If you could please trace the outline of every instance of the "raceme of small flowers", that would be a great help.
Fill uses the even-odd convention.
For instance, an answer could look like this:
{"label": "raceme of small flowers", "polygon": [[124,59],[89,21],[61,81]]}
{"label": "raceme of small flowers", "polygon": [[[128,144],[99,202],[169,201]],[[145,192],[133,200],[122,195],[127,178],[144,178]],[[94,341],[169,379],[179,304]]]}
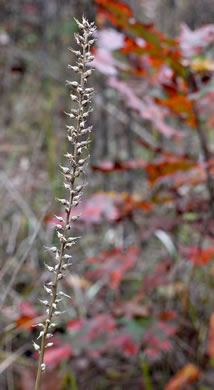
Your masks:
{"label": "raceme of small flowers", "polygon": [[46,297],[39,301],[45,306],[47,316],[45,321],[37,325],[40,329],[36,342],[33,342],[35,350],[39,352],[39,364],[36,381],[35,390],[39,390],[39,385],[41,372],[45,370],[44,355],[45,349],[52,346],[51,338],[55,327],[55,317],[60,316],[61,312],[59,307],[60,303],[63,298],[69,298],[69,296],[62,291],[58,291],[58,282],[64,278],[64,274],[66,270],[71,264],[71,256],[69,251],[81,237],[74,237],[70,235],[71,227],[71,222],[75,222],[79,217],[78,215],[70,217],[71,209],[78,205],[82,196],[82,191],[85,185],[81,178],[89,157],[88,152],[88,148],[90,143],[89,136],[92,130],[92,126],[87,126],[87,120],[92,109],[91,104],[94,88],[87,88],[87,82],[94,69],[86,67],[94,58],[91,54],[90,50],[95,41],[93,37],[96,30],[94,23],[89,23],[84,16],[80,22],[75,19],[81,33],[75,33],[75,39],[80,50],[69,49],[76,57],[76,64],[67,66],[78,75],[79,81],[66,81],[66,83],[71,89],[71,93],[72,107],[70,112],[66,113],[73,121],[74,125],[67,125],[67,136],[68,140],[71,145],[71,150],[65,154],[67,161],[67,166],[60,166],[64,179],[64,185],[67,196],[63,199],[58,199],[58,202],[63,206],[65,213],[65,219],[60,216],[56,216],[57,220],[56,229],[59,245],[48,248],[47,249],[54,254],[56,261],[56,265],[44,265],[53,276],[52,280],[44,285]]}

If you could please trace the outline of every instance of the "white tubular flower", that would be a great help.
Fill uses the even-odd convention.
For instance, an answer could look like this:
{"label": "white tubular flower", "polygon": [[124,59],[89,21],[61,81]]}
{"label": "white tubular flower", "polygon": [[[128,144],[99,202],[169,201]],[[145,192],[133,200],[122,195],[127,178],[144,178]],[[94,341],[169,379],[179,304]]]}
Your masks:
{"label": "white tubular flower", "polygon": [[70,299],[72,299],[70,298],[72,297],[67,294],[61,291],[57,294],[57,295],[66,297]]}
{"label": "white tubular flower", "polygon": [[49,342],[51,343],[47,343],[45,347],[46,348],[52,347],[54,344],[53,342]]}
{"label": "white tubular flower", "polygon": [[33,341],[33,346],[36,351],[39,351],[40,349],[40,345],[39,345],[34,342]]}
{"label": "white tubular flower", "polygon": [[52,295],[52,289],[51,289],[44,285],[44,288],[47,293],[47,294]]}
{"label": "white tubular flower", "polygon": [[44,334],[44,331],[41,331],[38,337],[37,336],[37,340],[41,338]]}
{"label": "white tubular flower", "polygon": [[43,364],[42,362],[41,367],[42,372],[44,372],[46,368],[46,364],[44,362]]}
{"label": "white tubular flower", "polygon": [[41,300],[40,298],[40,301],[43,305],[48,306],[49,306],[49,302],[46,300]]}

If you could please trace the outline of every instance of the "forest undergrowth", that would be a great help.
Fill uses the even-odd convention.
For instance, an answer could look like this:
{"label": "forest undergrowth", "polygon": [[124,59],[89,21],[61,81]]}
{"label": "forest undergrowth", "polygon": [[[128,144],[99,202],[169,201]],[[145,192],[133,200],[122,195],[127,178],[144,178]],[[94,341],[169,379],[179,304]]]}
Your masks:
{"label": "forest undergrowth", "polygon": [[[95,87],[94,110],[90,117],[89,126],[94,124],[94,132],[90,134],[91,157],[87,172],[87,186],[83,198],[73,211],[69,209],[69,219],[79,215],[72,234],[83,237],[72,249],[72,267],[62,282],[63,292],[72,297],[62,302],[62,313],[53,332],[53,343],[44,354],[46,369],[41,378],[41,390],[71,390],[212,390],[214,385],[213,361],[214,357],[214,305],[213,301],[214,273],[214,166],[213,107],[214,87],[213,80],[214,62],[213,57],[214,25],[205,25],[193,31],[185,25],[181,25],[179,35],[174,38],[168,37],[152,25],[139,22],[128,5],[118,0],[95,0],[93,16],[98,27],[92,65],[97,70],[90,80],[89,88]],[[68,61],[69,54],[65,48],[71,45],[73,33],[77,30],[66,9],[61,10],[59,23],[38,32],[35,22],[40,14],[36,5],[25,4],[23,11],[25,17],[19,31],[13,22],[11,9],[6,7],[9,23],[7,28],[0,30],[0,44],[4,55],[0,60],[2,75],[0,83],[3,99],[0,109],[1,116],[0,173],[1,226],[0,307],[0,387],[4,390],[28,390],[34,387],[38,357],[32,343],[38,336],[35,324],[44,321],[44,312],[40,303],[43,285],[49,281],[49,273],[43,263],[51,263],[46,247],[56,247],[57,241],[55,215],[64,219],[63,209],[55,204],[55,198],[63,198],[63,178],[58,169],[59,164],[66,165],[60,158],[68,151],[64,129],[69,98],[63,84],[69,76],[61,70]]]}

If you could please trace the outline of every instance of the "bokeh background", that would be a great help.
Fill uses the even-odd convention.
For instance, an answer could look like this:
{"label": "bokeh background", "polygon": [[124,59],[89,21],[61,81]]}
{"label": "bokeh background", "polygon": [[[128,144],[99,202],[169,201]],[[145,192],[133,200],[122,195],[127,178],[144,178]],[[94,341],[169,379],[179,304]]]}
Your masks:
{"label": "bokeh background", "polygon": [[68,122],[65,113],[71,106],[69,91],[65,86],[65,80],[74,78],[67,66],[76,60],[68,49],[75,46],[73,35],[78,29],[73,17],[80,18],[83,14],[98,27],[94,66],[95,72],[89,83],[95,88],[94,109],[89,122],[95,126],[91,138],[90,162],[86,173],[88,185],[79,209],[81,217],[72,229],[83,238],[73,251],[73,266],[63,284],[63,289],[73,297],[62,304],[63,314],[54,333],[54,346],[47,351],[45,359],[48,367],[42,379],[41,390],[211,390],[214,386],[214,302],[213,297],[214,279],[214,201],[214,159],[213,112],[214,84],[213,80],[214,6],[213,0],[132,0],[126,1],[108,0],[0,0],[0,275],[0,389],[5,390],[28,390],[34,387],[37,357],[31,345],[38,333],[33,326],[43,315],[39,299],[44,296],[43,284],[50,279],[43,262],[52,263],[45,247],[56,243],[54,214],[61,212],[54,198],[63,195],[63,185],[59,167],[68,148],[65,126]]}

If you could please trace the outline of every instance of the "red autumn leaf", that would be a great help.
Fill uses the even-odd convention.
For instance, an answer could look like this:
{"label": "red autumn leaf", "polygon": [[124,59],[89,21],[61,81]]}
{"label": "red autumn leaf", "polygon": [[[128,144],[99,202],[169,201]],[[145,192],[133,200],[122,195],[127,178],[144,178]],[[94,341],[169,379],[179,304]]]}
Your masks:
{"label": "red autumn leaf", "polygon": [[75,214],[81,214],[80,221],[88,223],[99,223],[103,220],[107,220],[110,222],[117,220],[119,217],[119,211],[115,205],[113,196],[109,194],[101,193],[101,192],[89,197],[88,201],[83,201],[81,205],[75,209]]}
{"label": "red autumn leaf", "polygon": [[20,315],[16,320],[16,326],[19,328],[23,328],[29,330],[30,330],[35,323],[36,321],[34,320],[38,317],[38,313],[31,302],[23,301],[19,304],[19,307]]}
{"label": "red autumn leaf", "polygon": [[16,326],[17,328],[21,328],[29,330],[31,330],[33,325],[35,324],[35,319],[33,317],[25,316],[24,317],[23,315],[19,317],[16,321]]}
{"label": "red autumn leaf", "polygon": [[131,195],[125,192],[121,193],[121,197],[115,198],[115,204],[119,209],[121,214],[121,218],[123,215],[124,217],[130,215],[133,211],[140,210],[151,211],[152,209],[152,205],[143,199],[141,194],[137,193],[134,193]]}
{"label": "red autumn leaf", "polygon": [[117,325],[115,318],[109,313],[103,314],[98,314],[91,318],[77,319],[72,321],[68,324],[68,328],[69,332],[73,332],[73,336],[72,347],[74,351],[76,347],[79,351],[82,348],[85,352],[87,349],[87,354],[94,358],[98,358],[101,354],[106,353],[111,353],[114,351],[119,352],[127,356],[134,355],[138,353],[141,343],[133,339],[131,335],[127,333],[127,330],[122,327]]}
{"label": "red autumn leaf", "polygon": [[[182,63],[181,56],[179,50],[174,49],[179,46],[176,40],[167,38],[159,31],[154,28],[154,25],[143,24],[134,19],[133,14],[130,8],[118,1],[111,1],[95,0],[98,10],[98,18],[106,19],[112,23],[115,26],[121,29],[127,37],[124,48],[121,49],[124,54],[134,53],[140,56],[143,54],[147,54],[150,56],[151,62],[154,68],[160,68],[164,63],[170,65],[176,74],[177,75],[186,78],[186,70]],[[144,42],[143,45],[138,42]],[[136,40],[132,37],[135,36]]]}
{"label": "red autumn leaf", "polygon": [[165,352],[170,350],[171,346],[171,341],[167,339],[162,340],[162,339],[156,336],[153,332],[149,331],[145,334],[144,341],[145,347],[144,351],[147,355],[153,358],[156,358],[161,352]]}
{"label": "red autumn leaf", "polygon": [[114,26],[122,28],[128,25],[128,20],[130,20],[133,18],[133,14],[131,9],[126,5],[123,2],[114,0],[95,0],[95,3],[97,7],[98,19],[102,18],[107,20],[111,22]]}
{"label": "red autumn leaf", "polygon": [[83,327],[85,322],[83,318],[78,318],[73,320],[72,320],[68,322],[67,326],[70,332],[75,333],[79,332],[81,331]]}
{"label": "red autumn leaf", "polygon": [[170,157],[160,157],[162,158],[156,160],[152,163],[151,164],[147,164],[146,169],[146,170],[148,174],[150,183],[153,184],[157,181],[165,177],[168,177],[173,175],[181,171],[185,172],[190,170],[196,166],[198,166],[196,162],[184,157],[168,156]]}
{"label": "red autumn leaf", "polygon": [[44,360],[45,364],[52,366],[55,366],[61,363],[63,360],[68,358],[72,356],[72,349],[70,345],[68,344],[61,345],[55,346],[54,346],[45,350]]}
{"label": "red autumn leaf", "polygon": [[162,46],[162,50],[164,50],[164,46],[167,47],[169,40],[171,45],[175,42],[172,40],[165,39],[165,36],[159,31],[155,29],[154,24],[143,24],[140,22],[133,20],[133,21],[126,26],[125,26],[128,33],[134,34],[136,36],[142,38],[157,51],[159,51]]}
{"label": "red autumn leaf", "polygon": [[[120,51],[125,55],[134,54],[142,59],[141,60],[146,58],[150,65],[149,68],[150,72],[147,72],[147,76],[148,78],[151,72],[151,68],[155,69],[156,72],[161,70],[166,65],[171,71],[174,77],[176,75],[182,77],[183,80],[186,80],[187,71],[182,62],[182,58],[181,54],[179,50],[175,50],[167,47],[163,48],[163,46],[166,46],[166,40],[162,37],[162,45],[153,45],[149,42],[152,40],[147,38],[149,37],[144,33],[143,35],[142,33],[140,38],[138,35],[136,39],[129,37],[125,37],[123,46]],[[177,45],[176,40],[171,46]]]}
{"label": "red autumn leaf", "polygon": [[111,331],[115,329],[116,327],[115,321],[113,317],[109,314],[97,314],[96,316],[90,319],[78,318],[69,322],[67,326],[70,332],[77,333],[82,332],[85,328],[86,332],[85,334],[87,338],[87,339],[91,340],[94,339],[103,333]]}
{"label": "red autumn leaf", "polygon": [[117,27],[122,28],[127,22],[127,16],[123,14],[120,14],[119,17],[114,15],[114,14],[105,9],[100,7],[98,10],[97,16],[96,19],[98,25],[104,25],[107,20],[113,25]]}
{"label": "red autumn leaf", "polygon": [[95,3],[98,5],[103,7],[116,14],[117,15],[123,14],[124,15],[128,17],[132,17],[133,15],[133,14],[130,8],[122,2],[121,1],[111,0],[95,0]]}
{"label": "red autumn leaf", "polygon": [[210,358],[214,358],[214,314],[213,312],[210,318],[209,331],[207,347],[207,352]]}
{"label": "red autumn leaf", "polygon": [[171,337],[177,332],[177,328],[175,325],[175,321],[172,321],[176,318],[173,315],[173,318],[166,319],[161,321],[157,321],[155,320],[153,324],[152,323],[149,329],[145,334],[143,341],[145,348],[145,353],[149,356],[153,358],[159,357],[160,353],[169,351],[171,348]]}
{"label": "red autumn leaf", "polygon": [[172,320],[176,318],[177,314],[175,311],[171,310],[172,311],[167,311],[159,313],[159,316],[160,320],[166,321],[168,320]]}
{"label": "red autumn leaf", "polygon": [[107,252],[101,251],[98,257],[94,257],[87,259],[87,262],[91,264],[95,264],[96,266],[95,270],[90,271],[86,274],[89,279],[96,279],[103,278],[113,289],[117,289],[121,281],[122,281],[127,270],[133,267],[137,261],[139,253],[138,249],[134,247],[130,247],[125,253],[121,248],[112,249],[114,250]]}
{"label": "red autumn leaf", "polygon": [[[88,199],[81,202],[76,208],[72,210],[70,216],[80,215],[79,221],[82,222],[92,224],[92,223],[97,224],[103,222],[101,221],[106,220],[109,222],[114,222],[120,218],[120,212],[118,208],[115,204],[115,200],[118,196],[122,200],[120,194],[112,193],[98,192],[89,197]],[[54,226],[58,223],[56,218],[47,216],[45,220],[48,223]]]}
{"label": "red autumn leaf", "polygon": [[118,171],[123,170],[122,165],[122,163],[109,161],[102,161],[97,164],[94,164],[92,167],[93,170],[95,171],[99,171],[105,173],[116,171]]}
{"label": "red autumn leaf", "polygon": [[180,390],[185,389],[185,386],[194,382],[199,378],[200,371],[199,371],[198,367],[193,364],[189,363],[188,363],[173,377],[167,385],[166,385],[164,390]]}
{"label": "red autumn leaf", "polygon": [[133,53],[141,55],[145,53],[145,49],[146,43],[143,39],[140,45],[140,42],[137,43],[137,41],[135,39],[128,36],[127,35],[124,39],[124,43],[121,49],[121,52],[124,54],[128,54]]}
{"label": "red autumn leaf", "polygon": [[118,161],[113,162],[109,161],[104,161],[100,162],[97,164],[92,166],[92,169],[95,171],[100,171],[104,173],[127,170],[136,169],[145,168],[146,164],[146,161],[144,160],[128,160],[120,162]]}
{"label": "red autumn leaf", "polygon": [[191,248],[181,248],[182,252],[187,256],[188,256],[189,260],[195,264],[195,265],[200,266],[207,265],[210,261],[214,259],[214,247],[210,247],[205,249],[201,249],[197,247],[193,247]]}
{"label": "red autumn leaf", "polygon": [[171,342],[168,340],[163,340],[165,341],[161,341],[159,344],[159,348],[163,351],[167,351],[166,352],[170,350],[171,346]]}
{"label": "red autumn leaf", "polygon": [[[102,14],[108,20],[114,25],[123,29],[127,33],[134,34],[141,37],[146,40],[157,48],[161,46],[161,41],[165,38],[163,34],[156,30],[153,25],[144,25],[134,19],[133,14],[130,8],[122,2],[114,0],[95,0],[95,4],[97,5],[98,9],[98,13]],[[167,40],[164,41],[166,45],[169,41],[172,45],[173,40]]]}
{"label": "red autumn leaf", "polygon": [[95,171],[99,171],[104,173],[108,173],[116,171],[120,171],[134,169],[146,169],[150,183],[154,184],[158,180],[160,180],[166,177],[176,174],[181,171],[185,172],[197,166],[197,163],[183,156],[177,156],[170,154],[163,154],[161,158],[153,161],[153,163],[148,163],[144,160],[129,160],[121,162],[115,161],[116,162],[107,161],[103,161],[96,164],[91,167]]}
{"label": "red autumn leaf", "polygon": [[78,319],[70,321],[67,326],[68,331],[74,336],[73,339],[72,348],[75,350],[87,349],[88,354],[95,358],[99,356],[103,353],[109,350],[112,350],[111,342],[112,336],[117,331],[115,319],[113,318],[111,314],[98,314],[89,319],[85,318]]}
{"label": "red autumn leaf", "polygon": [[[145,38],[137,36],[136,39],[126,36],[124,40],[124,44],[121,48],[121,53],[126,54],[124,55],[130,54],[134,54],[141,57],[141,60],[149,59],[150,65],[151,66],[152,64],[155,69],[156,69],[160,68],[164,63],[164,52],[163,48],[160,47],[162,46],[154,46],[146,40],[145,34],[143,34]],[[142,56],[144,55],[149,55],[147,56]]]}
{"label": "red autumn leaf", "polygon": [[126,54],[124,55],[130,54],[134,54],[143,58],[140,59],[142,60],[148,57],[146,56],[143,57],[145,54],[149,56],[150,64],[150,66],[152,62],[154,66],[154,68],[158,68],[164,64],[163,48],[161,52],[161,46],[160,48],[154,47],[144,39],[142,37],[138,37],[135,39],[128,36],[124,38],[124,44],[121,48],[121,53]]}
{"label": "red autumn leaf", "polygon": [[[132,196],[127,193],[107,192],[98,192],[93,195],[86,200],[81,202],[76,208],[72,210],[70,216],[80,215],[79,222],[91,224],[98,224],[104,221],[112,222],[119,221],[123,218],[131,214],[133,210],[142,209],[148,211],[152,210],[152,205],[144,200],[140,196],[134,195]],[[52,226],[55,227],[56,224],[59,223],[55,217],[46,216],[45,221]],[[63,214],[62,217],[66,217]]]}
{"label": "red autumn leaf", "polygon": [[112,344],[116,347],[122,350],[125,354],[130,356],[132,355],[136,355],[139,351],[139,347],[140,347],[139,343],[132,339],[131,336],[127,335],[118,335],[112,340]]}

